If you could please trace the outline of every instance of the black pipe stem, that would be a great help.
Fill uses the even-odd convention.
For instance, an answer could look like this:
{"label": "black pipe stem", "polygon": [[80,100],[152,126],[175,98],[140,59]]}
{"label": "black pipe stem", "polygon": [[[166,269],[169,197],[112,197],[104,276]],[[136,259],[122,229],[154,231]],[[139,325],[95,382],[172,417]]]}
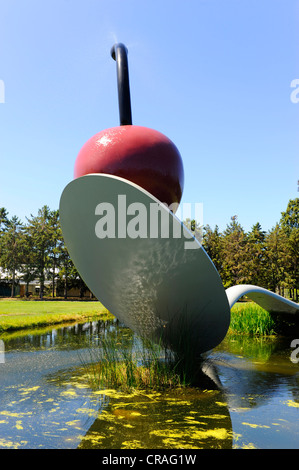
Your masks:
{"label": "black pipe stem", "polygon": [[125,45],[121,43],[116,43],[118,44],[114,44],[111,50],[111,54],[112,58],[116,61],[117,67],[117,81],[118,93],[119,111],[120,125],[132,125],[131,101],[130,96],[129,74],[128,65],[128,61],[127,57],[128,51]]}

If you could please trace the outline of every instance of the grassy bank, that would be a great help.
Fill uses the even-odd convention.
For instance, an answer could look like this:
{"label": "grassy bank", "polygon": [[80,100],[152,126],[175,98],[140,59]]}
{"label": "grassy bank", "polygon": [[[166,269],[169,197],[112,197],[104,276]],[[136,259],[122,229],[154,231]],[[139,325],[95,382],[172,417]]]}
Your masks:
{"label": "grassy bank", "polygon": [[105,319],[114,318],[100,302],[96,301],[45,301],[23,300],[14,300],[0,299],[0,333],[2,332],[21,329],[48,325],[52,325],[67,322],[80,322],[98,319]]}
{"label": "grassy bank", "polygon": [[[77,322],[88,321],[92,319],[112,319],[114,318],[99,301],[59,301],[47,300],[43,301],[35,300],[20,300],[0,299],[0,332],[47,325],[52,325],[67,322]],[[266,311],[253,302],[246,302],[242,303],[236,303],[231,310],[231,320],[228,334],[232,333],[253,336],[263,336],[276,334],[278,330],[278,325],[276,320]]]}
{"label": "grassy bank", "polygon": [[240,334],[252,336],[265,336],[277,334],[277,323],[273,317],[265,310],[253,302],[239,302],[234,305],[231,310],[231,318],[229,330],[229,334]]}

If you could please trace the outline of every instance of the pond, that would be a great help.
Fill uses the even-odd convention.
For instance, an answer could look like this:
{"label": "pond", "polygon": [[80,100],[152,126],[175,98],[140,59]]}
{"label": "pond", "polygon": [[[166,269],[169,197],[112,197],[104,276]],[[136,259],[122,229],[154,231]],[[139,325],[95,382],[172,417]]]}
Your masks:
{"label": "pond", "polygon": [[0,448],[29,449],[186,449],[214,448],[241,449],[252,448],[267,449],[284,448],[299,449],[299,363],[291,361],[292,348],[290,338],[269,338],[261,339],[229,336],[205,357],[205,371],[209,378],[201,386],[184,388],[165,392],[143,391],[132,393],[116,392],[110,389],[95,390],[90,388],[86,372],[91,348],[100,348],[102,335],[130,334],[126,328],[115,322],[96,322],[29,331],[2,336],[4,351],[0,365]]}

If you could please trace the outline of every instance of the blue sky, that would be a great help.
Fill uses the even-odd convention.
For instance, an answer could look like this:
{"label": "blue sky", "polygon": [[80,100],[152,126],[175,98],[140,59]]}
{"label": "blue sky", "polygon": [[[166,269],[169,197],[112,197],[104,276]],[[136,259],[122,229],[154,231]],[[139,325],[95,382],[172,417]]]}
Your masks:
{"label": "blue sky", "polygon": [[79,150],[89,137],[103,129],[119,125],[115,63],[110,56],[110,49],[115,42],[124,42],[128,48],[133,124],[154,128],[167,135],[179,149],[184,163],[185,185],[182,203],[203,203],[204,223],[224,229],[234,214],[246,231],[254,224],[260,222],[264,230],[269,230],[279,219],[289,200],[298,197],[297,184],[299,177],[299,104],[291,101],[291,82],[299,77],[299,0],[109,0],[0,0],[0,79],[5,86],[5,102],[0,104],[0,205],[22,220],[46,204],[52,209],[58,209],[60,196],[67,183],[72,180],[74,163]]}

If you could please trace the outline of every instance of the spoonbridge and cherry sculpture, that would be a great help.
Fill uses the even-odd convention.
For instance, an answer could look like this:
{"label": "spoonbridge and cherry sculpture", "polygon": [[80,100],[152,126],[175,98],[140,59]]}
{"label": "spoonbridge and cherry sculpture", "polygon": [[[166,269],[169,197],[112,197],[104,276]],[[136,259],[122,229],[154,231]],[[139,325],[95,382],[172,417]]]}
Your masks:
{"label": "spoonbridge and cherry sculpture", "polygon": [[112,57],[116,60],[120,119],[120,126],[100,132],[87,141],[79,153],[75,165],[75,178],[64,188],[60,201],[60,218],[62,231],[69,254],[82,278],[98,300],[117,318],[136,333],[158,342],[183,355],[186,350],[193,351],[195,357],[217,346],[225,338],[230,322],[230,309],[237,300],[245,295],[271,313],[299,313],[299,305],[261,287],[249,285],[237,285],[225,290],[218,272],[201,244],[175,215],[175,211],[181,199],[184,181],[183,165],[178,149],[167,137],[157,131],[132,124],[127,54],[127,48],[122,44],[115,44],[112,49]]}

